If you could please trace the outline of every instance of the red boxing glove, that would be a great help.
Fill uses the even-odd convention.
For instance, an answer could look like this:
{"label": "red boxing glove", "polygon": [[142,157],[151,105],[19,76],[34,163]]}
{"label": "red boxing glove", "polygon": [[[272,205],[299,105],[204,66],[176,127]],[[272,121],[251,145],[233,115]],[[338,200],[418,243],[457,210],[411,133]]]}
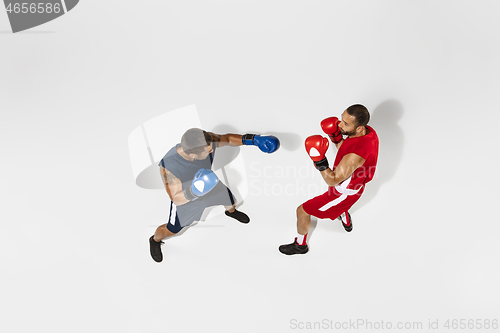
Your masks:
{"label": "red boxing glove", "polygon": [[326,156],[325,156],[329,146],[329,142],[327,138],[325,138],[320,135],[315,135],[308,137],[305,141],[305,146],[306,150],[310,157],[313,161],[316,167],[319,171],[323,171],[329,167],[328,162]]}
{"label": "red boxing glove", "polygon": [[344,139],[343,138],[338,125],[340,122],[337,117],[330,117],[325,119],[321,122],[321,124],[322,130],[328,135],[333,143],[336,144],[342,141]]}

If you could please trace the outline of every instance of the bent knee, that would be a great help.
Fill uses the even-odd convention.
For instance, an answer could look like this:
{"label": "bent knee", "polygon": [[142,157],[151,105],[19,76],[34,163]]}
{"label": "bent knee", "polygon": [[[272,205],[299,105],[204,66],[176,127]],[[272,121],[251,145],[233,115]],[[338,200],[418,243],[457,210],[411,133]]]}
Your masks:
{"label": "bent knee", "polygon": [[167,230],[167,231],[171,233],[173,235],[177,234],[182,228],[181,226],[177,224],[173,225],[169,223],[165,226]]}
{"label": "bent knee", "polygon": [[299,205],[301,206],[298,206],[296,210],[298,216],[299,215],[305,215],[309,216],[311,214],[309,214],[304,210],[303,205]]}

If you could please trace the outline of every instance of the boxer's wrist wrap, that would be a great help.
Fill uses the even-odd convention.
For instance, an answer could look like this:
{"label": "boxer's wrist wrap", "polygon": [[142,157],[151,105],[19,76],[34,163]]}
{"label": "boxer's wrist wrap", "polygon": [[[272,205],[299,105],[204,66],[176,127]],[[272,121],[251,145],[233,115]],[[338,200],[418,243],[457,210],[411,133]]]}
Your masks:
{"label": "boxer's wrist wrap", "polygon": [[334,144],[337,144],[343,140],[343,138],[341,134],[340,135],[340,131],[338,134],[329,134],[329,136],[331,140]]}
{"label": "boxer's wrist wrap", "polygon": [[316,167],[320,172],[325,170],[329,168],[329,166],[327,158],[326,157],[320,161],[314,162],[314,163]]}
{"label": "boxer's wrist wrap", "polygon": [[184,190],[184,194],[185,198],[191,201],[192,200],[196,199],[197,197],[197,196],[193,194],[191,187],[190,185],[189,187],[188,187]]}
{"label": "boxer's wrist wrap", "polygon": [[253,141],[255,134],[244,134],[242,137],[242,144],[245,145],[253,145],[254,143]]}

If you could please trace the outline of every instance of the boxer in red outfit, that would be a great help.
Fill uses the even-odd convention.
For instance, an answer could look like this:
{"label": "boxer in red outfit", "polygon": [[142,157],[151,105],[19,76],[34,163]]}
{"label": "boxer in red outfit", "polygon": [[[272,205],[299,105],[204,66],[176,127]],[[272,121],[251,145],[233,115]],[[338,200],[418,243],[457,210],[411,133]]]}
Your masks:
{"label": "boxer in red outfit", "polygon": [[342,113],[341,120],[335,117],[326,118],[321,123],[321,127],[338,150],[334,164],[331,169],[325,155],[329,147],[329,140],[319,135],[314,135],[307,138],[305,142],[305,147],[315,166],[321,174],[324,180],[329,187],[327,192],[305,202],[297,208],[297,230],[298,234],[293,243],[279,246],[279,251],[287,255],[308,253],[307,236],[310,227],[311,215],[319,218],[340,219],[346,231],[350,232],[352,228],[351,216],[348,211],[351,207],[361,196],[367,183],[373,179],[378,157],[379,140],[375,130],[367,125],[371,116],[364,105],[357,104],[349,107]]}

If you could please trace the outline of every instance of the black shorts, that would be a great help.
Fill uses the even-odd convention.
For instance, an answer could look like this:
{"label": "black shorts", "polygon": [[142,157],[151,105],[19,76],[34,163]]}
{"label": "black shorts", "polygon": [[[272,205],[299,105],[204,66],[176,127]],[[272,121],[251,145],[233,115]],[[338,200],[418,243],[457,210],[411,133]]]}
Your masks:
{"label": "black shorts", "polygon": [[182,228],[192,224],[194,221],[199,221],[205,209],[209,207],[221,205],[226,206],[232,206],[236,201],[231,191],[220,181],[209,193],[183,205],[177,206],[171,201],[169,219],[167,225],[167,229],[173,233],[178,233]]}

